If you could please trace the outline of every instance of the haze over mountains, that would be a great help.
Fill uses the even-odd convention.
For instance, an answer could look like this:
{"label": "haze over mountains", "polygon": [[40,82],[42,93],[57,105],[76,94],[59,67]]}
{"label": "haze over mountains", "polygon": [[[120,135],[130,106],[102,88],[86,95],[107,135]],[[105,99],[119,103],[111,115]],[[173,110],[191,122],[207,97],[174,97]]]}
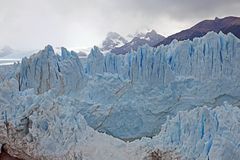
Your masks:
{"label": "haze over mountains", "polygon": [[18,50],[14,49],[9,46],[5,46],[1,49],[0,50],[0,59],[20,59],[26,56],[30,56],[31,55],[35,52],[37,51],[35,50]]}
{"label": "haze over mountains", "polygon": [[236,37],[240,38],[240,19],[239,17],[235,17],[229,16],[231,17],[227,17],[220,19],[221,18],[216,18],[213,20],[204,20],[202,21],[190,28],[177,33],[165,38],[165,37],[160,35],[160,34],[153,30],[150,32],[145,33],[147,34],[138,34],[138,36],[134,37],[131,41],[119,47],[118,46],[113,48],[112,48],[111,52],[113,53],[120,54],[125,54],[131,51],[132,50],[137,50],[138,47],[148,43],[149,46],[153,46],[156,47],[162,44],[167,45],[165,44],[169,44],[175,39],[180,41],[189,39],[191,40],[196,37],[201,37],[211,31],[218,33],[221,31],[226,34],[230,32],[234,34]]}
{"label": "haze over mountains", "polygon": [[143,45],[148,44],[150,46],[154,46],[163,40],[165,37],[157,33],[156,31],[152,30],[152,31],[145,33],[147,34],[143,34],[140,36],[134,37],[131,41],[120,47],[116,47],[111,50],[112,53],[121,54],[125,54],[131,51],[132,50],[137,50],[138,47]]}
{"label": "haze over mountains", "polygon": [[[99,45],[100,51],[104,53],[111,52],[117,54],[126,54],[132,50],[137,51],[138,47],[142,46],[146,44],[152,47],[156,47],[163,44],[164,45],[169,44],[175,39],[179,41],[190,39],[191,40],[196,37],[201,37],[208,33],[208,32],[213,31],[218,33],[221,31],[226,34],[230,32],[233,33],[236,37],[240,38],[240,18],[238,17],[229,16],[224,18],[216,18],[212,20],[204,20],[198,23],[192,27],[188,29],[184,30],[172,35],[165,37],[158,33],[154,30],[150,30],[146,32],[138,32],[134,34],[129,34],[126,38],[118,33],[114,32],[109,32],[106,36],[101,45]],[[21,58],[31,55],[33,51],[21,51],[15,50],[8,46],[5,46],[0,52],[0,58],[8,59],[11,58]],[[84,57],[90,53],[90,49],[78,49],[74,51],[77,52],[80,57]]]}

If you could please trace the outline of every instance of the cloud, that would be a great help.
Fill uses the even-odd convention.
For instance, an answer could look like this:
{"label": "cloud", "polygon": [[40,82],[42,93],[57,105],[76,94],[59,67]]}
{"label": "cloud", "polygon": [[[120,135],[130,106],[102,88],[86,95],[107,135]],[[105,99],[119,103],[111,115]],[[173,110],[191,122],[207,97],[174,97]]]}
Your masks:
{"label": "cloud", "polygon": [[240,4],[240,0],[200,0],[125,0],[41,0],[0,0],[0,45],[10,45],[16,48],[32,49],[41,48],[47,44],[51,44],[55,46],[65,46],[70,48],[75,47],[85,47],[92,46],[96,44],[100,44],[107,32],[111,31],[115,31],[121,34],[126,35],[137,30],[141,30],[147,28],[151,28],[155,29],[160,33],[166,36],[174,33],[191,26],[201,20],[217,17],[223,17],[231,15],[240,16],[239,12]]}

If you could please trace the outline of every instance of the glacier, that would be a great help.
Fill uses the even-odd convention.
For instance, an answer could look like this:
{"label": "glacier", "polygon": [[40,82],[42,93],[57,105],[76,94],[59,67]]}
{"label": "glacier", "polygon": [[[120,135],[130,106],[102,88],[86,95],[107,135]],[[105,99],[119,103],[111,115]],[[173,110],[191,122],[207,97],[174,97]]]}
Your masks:
{"label": "glacier", "polygon": [[[45,49],[34,55],[29,58],[23,58],[18,76],[19,84],[19,90],[21,91],[27,88],[34,88],[36,93],[40,94],[51,89],[60,89],[59,94],[71,92],[69,91],[77,89],[84,83],[79,82],[83,80],[82,66],[78,57],[77,53],[67,51],[65,48],[61,48],[61,56],[55,54],[53,48],[50,46],[46,46]],[[73,70],[76,72],[68,72]]]}
{"label": "glacier", "polygon": [[182,159],[204,159],[208,160],[215,159],[221,160],[230,159],[236,160],[239,159],[240,153],[240,143],[239,139],[240,137],[239,108],[231,106],[225,102],[222,106],[215,107],[214,109],[205,106],[203,107],[196,108],[188,112],[186,111],[180,112],[172,119],[167,121],[167,123],[163,125],[160,134],[151,139],[146,143],[155,148],[172,148],[172,150],[178,150],[179,153],[181,153]]}
{"label": "glacier", "polygon": [[[98,130],[126,140],[133,139],[144,136],[152,136],[156,134],[160,131],[160,126],[164,124],[168,115],[174,116],[178,111],[185,110],[190,110],[196,107],[205,105],[212,106],[220,105],[225,101],[235,105],[239,105],[239,50],[240,52],[239,40],[231,34],[228,35],[212,33],[208,33],[204,38],[197,38],[192,41],[174,42],[167,46],[161,46],[156,49],[146,46],[141,47],[137,52],[133,52],[123,56],[109,53],[105,56],[95,47],[89,56],[85,61],[85,72],[90,78],[87,85],[80,92],[77,96],[79,100],[83,99],[82,109],[82,113],[90,126]],[[140,129],[139,126],[145,126]]]}
{"label": "glacier", "polygon": [[[97,132],[88,126],[80,111],[78,104],[75,100],[67,96],[61,96],[54,98],[52,92],[47,92],[39,96],[35,95],[32,88],[21,93],[17,93],[13,97],[13,105],[6,107],[0,106],[4,111],[0,119],[0,143],[6,147],[9,153],[16,157],[28,160],[37,159],[83,159],[90,160],[115,159],[119,160],[128,159],[135,160],[152,158],[148,154],[158,149],[164,151],[171,151],[169,157],[173,158],[207,160],[224,159],[237,159],[240,155],[240,108],[232,106],[224,102],[224,105],[213,108],[207,107],[199,107],[189,111],[178,112],[174,118],[170,119],[163,125],[160,133],[152,138],[144,138],[130,142],[125,142],[105,134]],[[11,86],[17,85],[17,81],[11,81],[5,84]],[[9,89],[10,87],[4,87]]]}
{"label": "glacier", "polygon": [[240,40],[231,33],[227,34],[211,32],[201,38],[196,38],[192,41],[188,40],[182,41],[174,41],[169,45],[153,48],[146,45],[125,55],[116,55],[112,53],[104,55],[96,46],[92,49],[90,55],[86,58],[79,58],[77,54],[61,47],[61,55],[56,54],[53,48],[49,45],[42,50],[28,58],[23,58],[21,63],[7,66],[0,66],[0,143],[12,155],[24,159],[151,159],[151,153],[161,151],[168,153],[171,159],[238,159],[240,152],[240,116],[239,110],[240,90],[239,86],[240,70]]}

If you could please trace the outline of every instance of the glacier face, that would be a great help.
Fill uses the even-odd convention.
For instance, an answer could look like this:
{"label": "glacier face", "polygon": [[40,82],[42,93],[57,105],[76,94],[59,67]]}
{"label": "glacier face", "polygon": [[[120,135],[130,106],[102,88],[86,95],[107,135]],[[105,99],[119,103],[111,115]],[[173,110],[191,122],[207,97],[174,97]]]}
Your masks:
{"label": "glacier face", "polygon": [[[167,115],[173,116],[179,111],[192,109],[196,107],[205,105],[212,106],[220,105],[225,101],[235,105],[239,105],[239,75],[240,45],[239,40],[231,34],[226,35],[222,34],[210,33],[202,38],[197,38],[192,41],[174,42],[167,46],[161,46],[156,49],[146,46],[139,48],[137,52],[133,52],[125,55],[108,54],[105,56],[95,47],[87,59],[86,58],[85,72],[90,78],[87,85],[82,89],[78,95],[78,99],[83,100],[82,109],[82,113],[90,126],[98,130],[126,140],[146,136],[151,136],[158,133],[161,125],[165,122]],[[140,129],[139,126],[145,126]]]}
{"label": "glacier face", "polygon": [[[46,46],[45,49],[34,55],[29,58],[23,58],[20,69],[19,76],[19,90],[24,90],[28,88],[34,88],[35,92],[38,94],[44,93],[50,89],[55,89],[62,90],[58,93],[68,93],[73,90],[79,89],[82,84],[83,86],[83,81],[84,81],[82,65],[77,55],[73,52],[68,52],[65,48],[61,48],[61,56],[55,54],[53,48],[50,46]],[[69,72],[73,70],[75,72]]]}
{"label": "glacier face", "polygon": [[[59,159],[120,159],[144,159],[151,150],[158,149],[174,150],[187,159],[225,159],[232,156],[233,160],[239,156],[239,130],[234,128],[239,128],[240,119],[239,109],[227,104],[221,105],[226,101],[234,106],[239,106],[240,92],[239,84],[240,68],[239,62],[240,58],[240,40],[231,34],[225,35],[221,33],[217,34],[212,32],[203,37],[180,42],[174,41],[169,45],[152,48],[148,46],[142,46],[136,51],[123,55],[108,54],[104,56],[97,47],[93,48],[87,59],[79,59],[75,53],[62,48],[61,55],[56,55],[50,45],[43,50],[29,58],[24,58],[21,64],[0,67],[0,76],[1,80],[0,97],[1,129],[0,144],[9,144],[14,156],[16,150],[22,151],[17,156],[26,159],[36,158]],[[153,139],[144,138],[130,143],[126,143],[113,137],[131,141],[145,136],[153,137]],[[106,135],[95,131],[107,133]],[[206,105],[210,107],[200,107]]]}
{"label": "glacier face", "polygon": [[240,153],[240,121],[239,123],[240,115],[240,111],[238,107],[234,107],[226,103],[223,105],[215,108],[203,107],[196,108],[188,112],[186,111],[180,112],[172,119],[167,121],[167,123],[163,125],[160,134],[147,141],[153,148],[170,148],[178,150],[181,153],[182,159],[196,159],[211,160],[216,159],[220,160],[231,159],[235,160],[239,159]]}
{"label": "glacier face", "polygon": [[[81,113],[78,101],[76,99],[66,96],[53,97],[52,91],[46,92],[40,95],[35,95],[33,89],[29,89],[22,92],[12,92],[17,85],[17,80],[12,80],[1,84],[1,94],[4,89],[6,95],[11,95],[13,104],[0,107],[2,113],[0,117],[0,143],[7,147],[9,153],[13,156],[27,160],[38,159],[63,159],[110,160],[114,159],[119,160],[127,159],[132,160],[147,159],[152,160],[150,153],[156,150],[166,151],[170,151],[168,157],[183,159],[211,160],[238,159],[240,152],[240,108],[231,106],[225,102],[224,105],[213,108],[206,107],[199,107],[189,111],[178,112],[174,118],[170,119],[163,125],[160,133],[151,139],[149,138],[143,138],[130,143],[122,141],[105,134],[99,133],[88,126]],[[1,100],[9,98],[1,96]]]}
{"label": "glacier face", "polygon": [[[167,84],[173,80],[178,76],[186,77],[191,76],[200,80],[204,80],[207,78],[215,79],[224,77],[237,76],[239,65],[236,61],[239,61],[239,52],[240,48],[239,39],[231,34],[225,35],[222,33],[218,34],[211,32],[202,38],[196,38],[192,41],[187,40],[179,42],[173,41],[170,45],[157,47],[157,49],[146,46],[140,47],[137,52],[133,51],[125,56],[120,56],[113,54],[108,54],[104,57],[97,47],[94,48],[89,56],[87,61],[92,62],[87,65],[87,74],[93,74],[105,72],[116,73],[125,78],[135,81],[137,80],[142,81],[146,80],[151,82],[155,82],[162,85]],[[88,68],[94,68],[90,71]]]}
{"label": "glacier face", "polygon": [[173,116],[179,111],[192,109],[196,107],[205,105],[212,106],[220,105],[225,101],[238,106],[240,97],[239,78],[240,44],[238,39],[231,34],[226,35],[211,32],[202,38],[197,38],[192,41],[187,40],[181,42],[173,41],[170,45],[153,48],[146,46],[140,47],[138,51],[122,55],[108,54],[104,56],[97,47],[94,47],[87,59],[85,59],[83,64],[74,53],[70,53],[66,49],[62,48],[62,56],[54,54],[52,47],[48,46],[41,52],[27,59],[23,59],[20,69],[19,76],[19,89],[33,88],[37,94],[53,89],[55,94],[69,94],[80,101],[81,112],[90,126],[97,130],[101,131],[122,139],[129,140],[145,136],[152,136],[159,133],[161,125],[164,124],[168,115]]}

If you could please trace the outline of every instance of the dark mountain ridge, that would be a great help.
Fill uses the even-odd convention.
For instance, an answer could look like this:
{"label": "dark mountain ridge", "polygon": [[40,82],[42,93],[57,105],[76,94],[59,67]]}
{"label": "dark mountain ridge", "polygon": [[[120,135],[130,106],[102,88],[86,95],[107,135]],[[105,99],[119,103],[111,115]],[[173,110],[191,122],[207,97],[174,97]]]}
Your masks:
{"label": "dark mountain ridge", "polygon": [[216,18],[213,20],[205,20],[198,23],[192,27],[188,29],[182,31],[178,33],[172,35],[166,38],[162,41],[160,42],[156,45],[154,46],[156,47],[162,44],[166,45],[170,43],[175,39],[180,41],[189,39],[191,40],[196,37],[201,37],[211,31],[217,32],[217,33],[221,31],[226,34],[230,32],[234,34],[236,37],[240,38],[240,17],[236,17],[230,16],[220,19],[221,18]]}

